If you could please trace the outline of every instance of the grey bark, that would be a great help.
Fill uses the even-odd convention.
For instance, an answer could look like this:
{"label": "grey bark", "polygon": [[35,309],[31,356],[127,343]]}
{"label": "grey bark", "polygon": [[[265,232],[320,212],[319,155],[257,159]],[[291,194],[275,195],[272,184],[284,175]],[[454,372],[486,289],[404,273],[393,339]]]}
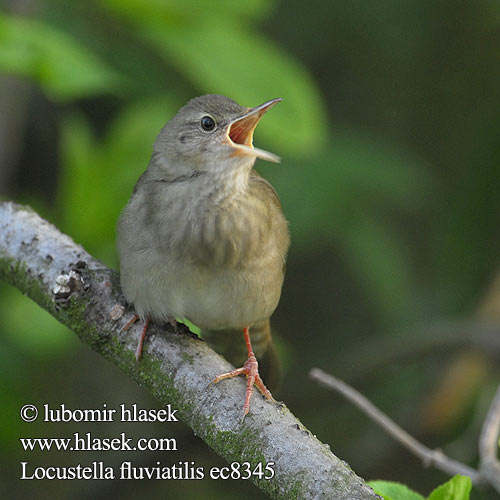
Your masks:
{"label": "grey bark", "polygon": [[170,404],[179,410],[180,417],[215,451],[229,462],[274,463],[275,476],[269,480],[254,479],[255,484],[274,499],[311,499],[362,500],[379,498],[347,464],[338,458],[294,417],[284,404],[267,402],[260,394],[253,395],[251,411],[244,422],[240,422],[245,385],[243,377],[210,386],[215,375],[230,370],[231,366],[199,339],[185,330],[175,334],[170,326],[160,327],[152,324],[147,338],[143,359],[137,364],[134,356],[140,325],[136,325],[124,333],[120,330],[131,316],[120,290],[118,273],[110,270],[29,208],[3,201],[0,205],[0,276],[35,301],[72,330],[93,349],[115,364],[164,404]]}

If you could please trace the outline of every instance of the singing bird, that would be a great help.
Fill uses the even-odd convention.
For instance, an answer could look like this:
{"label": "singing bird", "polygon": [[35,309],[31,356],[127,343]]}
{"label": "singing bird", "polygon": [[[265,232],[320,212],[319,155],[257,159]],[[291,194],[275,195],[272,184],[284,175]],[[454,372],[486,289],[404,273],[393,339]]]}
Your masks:
{"label": "singing bird", "polygon": [[[282,211],[279,198],[273,187],[253,169],[257,158],[273,162],[281,161],[275,154],[253,147],[253,133],[263,114],[282,99],[273,99],[253,108],[242,107],[234,101],[221,95],[206,95],[190,100],[163,128],[155,141],[151,159],[147,169],[138,180],[131,197],[120,217],[117,230],[122,288],[126,298],[135,308],[136,314],[126,326],[140,317],[144,322],[136,353],[137,360],[140,356],[149,321],[176,323],[176,318],[187,319],[201,328],[204,339],[237,366],[241,363],[242,367],[216,377],[214,382],[242,374],[247,375],[247,387],[243,409],[243,419],[248,412],[254,384],[267,398],[273,399],[259,373],[257,358],[272,373],[278,362],[272,342],[269,319],[278,304],[283,283],[286,255],[289,244],[288,226]],[[235,336],[235,332],[244,332],[244,344]]]}

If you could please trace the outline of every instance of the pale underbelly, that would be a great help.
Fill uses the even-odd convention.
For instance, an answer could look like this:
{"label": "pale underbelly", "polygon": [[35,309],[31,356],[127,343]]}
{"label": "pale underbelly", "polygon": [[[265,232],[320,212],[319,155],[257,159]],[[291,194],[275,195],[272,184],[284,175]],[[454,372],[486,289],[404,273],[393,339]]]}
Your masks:
{"label": "pale underbelly", "polygon": [[160,321],[167,321],[171,318],[188,319],[200,328],[214,330],[246,327],[270,317],[278,303],[281,291],[282,275],[259,274],[258,271],[216,270],[183,265],[165,265],[160,272],[153,272],[150,266],[144,267],[139,280],[129,287],[124,286],[127,297],[134,305],[138,314],[143,317],[148,316]]}
{"label": "pale underbelly", "polygon": [[178,287],[177,292],[171,299],[172,309],[177,311],[177,316],[185,317],[201,328],[216,330],[218,329],[243,328],[270,317],[278,303],[282,285],[270,287],[268,278],[259,278],[249,272],[241,273],[230,271],[212,273],[200,273],[195,271],[188,280]]}

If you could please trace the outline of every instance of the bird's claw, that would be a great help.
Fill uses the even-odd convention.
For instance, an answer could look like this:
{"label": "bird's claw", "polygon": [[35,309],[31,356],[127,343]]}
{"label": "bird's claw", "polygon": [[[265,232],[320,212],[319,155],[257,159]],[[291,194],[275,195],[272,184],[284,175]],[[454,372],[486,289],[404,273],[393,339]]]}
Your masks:
{"label": "bird's claw", "polygon": [[242,423],[244,419],[249,412],[250,406],[250,401],[254,385],[255,385],[260,392],[268,399],[273,400],[272,395],[263,382],[258,372],[258,362],[253,352],[250,352],[248,358],[243,367],[235,369],[217,376],[210,384],[214,384],[228,378],[232,378],[243,374],[247,376],[247,385],[243,410],[243,414],[241,420]]}

